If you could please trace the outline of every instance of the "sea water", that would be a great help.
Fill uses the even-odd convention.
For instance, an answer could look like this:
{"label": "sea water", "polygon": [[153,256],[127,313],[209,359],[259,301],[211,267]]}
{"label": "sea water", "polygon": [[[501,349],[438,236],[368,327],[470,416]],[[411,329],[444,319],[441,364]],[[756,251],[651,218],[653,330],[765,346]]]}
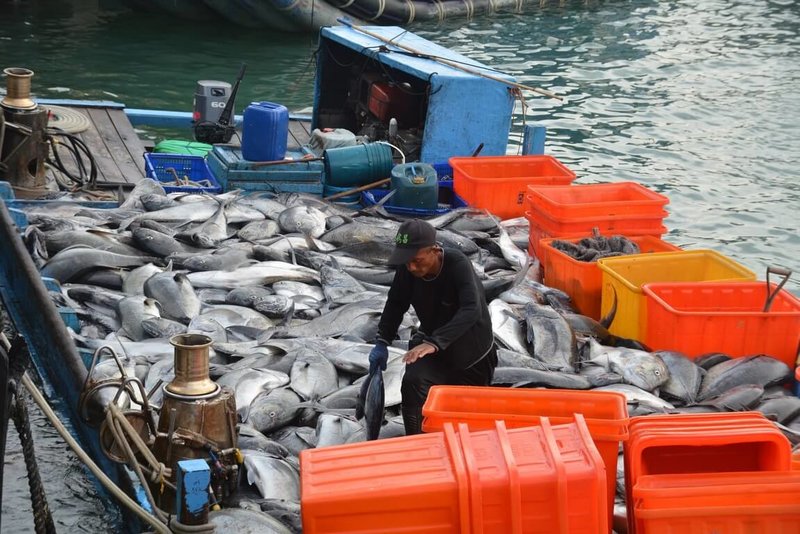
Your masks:
{"label": "sea water", "polygon": [[[715,249],[763,275],[768,264],[800,271],[800,182],[797,169],[800,165],[800,9],[794,0],[637,0],[633,1],[589,1],[530,3],[522,13],[412,25],[410,30],[510,74],[526,85],[542,87],[565,97],[564,102],[527,93],[517,104],[510,152],[519,151],[523,124],[544,124],[548,129],[546,149],[578,174],[577,183],[634,180],[670,197],[667,240],[683,247]],[[0,0],[0,67],[16,66],[34,69],[33,88],[38,96],[119,101],[131,107],[189,110],[197,78],[233,82],[242,61],[249,65],[238,96],[237,114],[251,101],[281,102],[292,111],[312,104],[314,35],[283,35],[216,22],[179,22],[157,13],[135,13],[113,0],[44,0],[21,2]],[[101,532],[116,519],[94,493],[81,467],[67,461],[66,447],[33,408],[34,430],[40,465],[59,531]],[[17,437],[11,432],[6,462],[2,532],[32,532],[32,521]],[[800,294],[799,274],[787,287]],[[158,139],[162,132],[149,130],[141,133]]]}

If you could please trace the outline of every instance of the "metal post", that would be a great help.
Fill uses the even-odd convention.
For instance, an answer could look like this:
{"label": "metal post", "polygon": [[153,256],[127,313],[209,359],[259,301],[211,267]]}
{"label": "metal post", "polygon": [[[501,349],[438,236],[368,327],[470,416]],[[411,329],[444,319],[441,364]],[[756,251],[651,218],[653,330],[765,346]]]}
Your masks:
{"label": "metal post", "polygon": [[208,523],[209,503],[209,497],[210,469],[206,461],[198,459],[182,460],[177,463],[177,474],[176,507],[179,522],[185,525],[202,525]]}
{"label": "metal post", "polygon": [[522,151],[522,155],[539,155],[544,154],[546,133],[546,127],[542,125],[526,125],[524,128],[524,133]]}

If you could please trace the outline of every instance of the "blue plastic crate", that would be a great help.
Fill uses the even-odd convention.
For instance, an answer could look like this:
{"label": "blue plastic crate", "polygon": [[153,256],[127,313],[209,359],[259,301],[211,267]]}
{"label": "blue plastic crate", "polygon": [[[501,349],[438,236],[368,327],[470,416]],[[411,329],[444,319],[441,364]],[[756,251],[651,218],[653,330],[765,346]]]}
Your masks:
{"label": "blue plastic crate", "polygon": [[[158,153],[144,153],[146,173],[147,177],[161,182],[166,192],[203,193],[222,193],[222,188],[211,172],[204,157],[198,156]],[[194,182],[207,181],[210,185],[206,187],[183,186],[175,185],[175,176],[168,169],[172,168],[180,178],[187,177]]]}
{"label": "blue plastic crate", "polygon": [[[456,208],[467,207],[469,204],[456,194],[453,189],[453,182],[450,180],[439,180],[438,184],[439,188],[439,207],[435,209],[407,208],[390,205],[391,199],[383,206],[387,212],[414,217],[427,217],[434,216],[446,213]],[[391,191],[388,189],[374,189],[365,191],[361,193],[361,204],[365,206],[375,205]]]}
{"label": "blue plastic crate", "polygon": [[438,181],[453,181],[453,172],[452,168],[448,162],[444,162],[442,163],[435,163],[431,164],[437,174]]}

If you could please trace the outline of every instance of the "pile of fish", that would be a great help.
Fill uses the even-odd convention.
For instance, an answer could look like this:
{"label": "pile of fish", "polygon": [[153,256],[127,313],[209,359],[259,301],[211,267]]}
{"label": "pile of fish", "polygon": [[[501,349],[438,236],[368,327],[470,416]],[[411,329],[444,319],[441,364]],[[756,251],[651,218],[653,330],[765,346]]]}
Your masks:
{"label": "pile of fish", "polygon": [[586,262],[593,262],[605,257],[609,257],[641,253],[637,244],[624,236],[620,235],[615,235],[608,237],[602,236],[596,231],[594,236],[580,239],[577,243],[564,240],[555,240],[550,243],[552,247],[563,252],[576,260]]}
{"label": "pile of fish", "polygon": [[[298,454],[304,449],[363,441],[371,434],[384,438],[403,435],[400,388],[404,367],[401,358],[418,323],[412,309],[405,317],[382,376],[367,383],[368,358],[393,272],[385,266],[399,222],[378,206],[359,212],[301,194],[166,195],[158,184],[145,179],[117,209],[95,209],[61,201],[45,209],[29,208],[25,242],[43,274],[60,281],[61,291],[51,293],[55,305],[73,308],[82,322],[80,332],[73,333],[76,344],[90,351],[107,344],[123,357],[129,372],[143,380],[147,391],[173,378],[173,350],[168,338],[182,332],[204,333],[212,339],[211,378],[234,390],[239,419],[239,447],[244,451],[246,479],[234,504],[272,516],[264,532],[301,532]],[[499,222],[485,212],[464,208],[430,219],[442,244],[462,250],[470,258],[485,289],[499,351],[499,364],[493,380],[496,386],[562,388],[621,392],[627,397],[630,415],[671,412],[706,412],[757,409],[771,416],[796,443],[800,434],[800,400],[779,387],[791,377],[789,366],[764,354],[735,360],[716,353],[693,361],[675,352],[650,352],[638,343],[611,335],[605,326],[574,311],[566,294],[538,283],[526,252],[528,229],[524,218]],[[359,391],[382,385],[359,406]],[[149,404],[160,407],[160,389],[156,388]]]}

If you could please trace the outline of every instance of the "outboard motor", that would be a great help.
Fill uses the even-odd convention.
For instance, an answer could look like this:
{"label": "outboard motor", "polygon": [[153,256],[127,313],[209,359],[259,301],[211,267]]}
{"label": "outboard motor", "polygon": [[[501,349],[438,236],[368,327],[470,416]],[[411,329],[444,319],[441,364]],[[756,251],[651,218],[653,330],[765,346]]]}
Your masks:
{"label": "outboard motor", "polygon": [[[0,121],[0,156],[0,180],[8,181],[13,186],[24,189],[33,189],[45,187],[45,163],[48,153],[48,145],[46,139],[46,131],[49,113],[30,98],[31,90],[31,82],[34,72],[25,68],[11,67],[5,69],[7,93],[0,104],[4,121]],[[5,122],[4,134],[1,122]]]}

